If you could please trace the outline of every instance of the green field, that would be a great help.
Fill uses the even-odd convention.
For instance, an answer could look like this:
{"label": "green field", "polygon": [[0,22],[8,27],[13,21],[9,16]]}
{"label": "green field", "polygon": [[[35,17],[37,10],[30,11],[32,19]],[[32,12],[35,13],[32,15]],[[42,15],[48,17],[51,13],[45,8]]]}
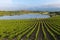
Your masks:
{"label": "green field", "polygon": [[54,17],[45,19],[34,19],[20,20],[0,20],[0,40],[60,40],[60,16],[56,16],[58,17]]}
{"label": "green field", "polygon": [[33,14],[37,13],[42,14],[48,14],[48,12],[44,12],[36,11],[30,11],[23,10],[19,11],[0,11],[0,16],[8,15],[11,16],[16,15],[27,14],[33,13]]}

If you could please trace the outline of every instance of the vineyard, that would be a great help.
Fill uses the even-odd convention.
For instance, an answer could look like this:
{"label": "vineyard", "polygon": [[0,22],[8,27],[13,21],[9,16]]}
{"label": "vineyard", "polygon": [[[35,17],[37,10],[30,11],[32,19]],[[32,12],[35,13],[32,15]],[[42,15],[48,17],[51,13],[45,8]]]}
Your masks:
{"label": "vineyard", "polygon": [[53,17],[55,18],[42,19],[35,19],[21,20],[0,20],[0,40],[60,40],[60,17]]}

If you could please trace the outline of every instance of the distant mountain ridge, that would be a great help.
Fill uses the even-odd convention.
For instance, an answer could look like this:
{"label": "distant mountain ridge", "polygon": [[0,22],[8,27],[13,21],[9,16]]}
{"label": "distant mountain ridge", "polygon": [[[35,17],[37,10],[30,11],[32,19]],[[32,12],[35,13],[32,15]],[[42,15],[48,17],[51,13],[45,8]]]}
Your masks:
{"label": "distant mountain ridge", "polygon": [[35,7],[33,8],[29,8],[26,10],[37,11],[48,11],[49,12],[60,11],[60,8],[52,7],[45,7],[47,8],[43,7],[45,8],[39,7]]}
{"label": "distant mountain ridge", "polygon": [[52,4],[48,5],[40,6],[35,7],[27,8],[27,10],[38,11],[50,11],[48,12],[60,11],[60,4]]}
{"label": "distant mountain ridge", "polygon": [[34,11],[44,11],[53,12],[57,11],[58,13],[60,10],[60,4],[50,4],[50,5],[38,6],[31,7],[23,8],[19,8],[15,9],[15,8],[12,10],[13,9],[7,10],[8,9],[2,10],[1,11],[19,11],[23,10]]}

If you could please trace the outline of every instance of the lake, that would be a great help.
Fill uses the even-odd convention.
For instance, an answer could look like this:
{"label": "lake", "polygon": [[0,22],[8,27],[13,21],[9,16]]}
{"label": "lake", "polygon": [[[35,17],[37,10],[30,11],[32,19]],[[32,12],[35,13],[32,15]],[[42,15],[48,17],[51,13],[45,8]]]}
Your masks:
{"label": "lake", "polygon": [[39,14],[21,14],[23,15],[19,15],[7,16],[0,16],[0,19],[28,19],[39,18],[49,18],[50,16],[49,15]]}

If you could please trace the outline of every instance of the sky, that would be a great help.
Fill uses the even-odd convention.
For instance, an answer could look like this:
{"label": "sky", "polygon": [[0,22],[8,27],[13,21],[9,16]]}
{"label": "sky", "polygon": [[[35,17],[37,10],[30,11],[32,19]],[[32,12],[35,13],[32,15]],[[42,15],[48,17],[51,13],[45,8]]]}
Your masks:
{"label": "sky", "polygon": [[60,7],[60,0],[0,0],[0,10],[21,10],[33,7],[40,7],[49,6]]}

